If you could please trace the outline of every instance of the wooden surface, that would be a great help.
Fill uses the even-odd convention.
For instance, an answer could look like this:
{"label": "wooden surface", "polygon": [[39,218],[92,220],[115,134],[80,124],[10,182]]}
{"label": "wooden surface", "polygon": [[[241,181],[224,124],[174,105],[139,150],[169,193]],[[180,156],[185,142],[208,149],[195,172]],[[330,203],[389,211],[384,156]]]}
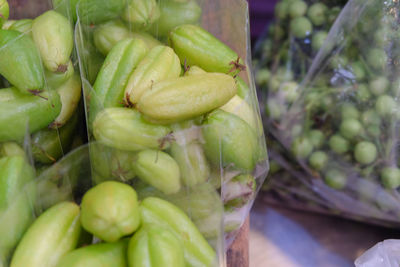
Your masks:
{"label": "wooden surface", "polygon": [[50,8],[51,4],[51,0],[8,0],[8,2],[10,6],[10,18],[12,19],[33,18],[37,16]]}
{"label": "wooden surface", "polygon": [[249,227],[250,223],[249,222],[249,218],[248,218],[243,226],[240,231],[237,237],[231,246],[227,253],[227,266],[230,267],[248,267],[249,265]]}

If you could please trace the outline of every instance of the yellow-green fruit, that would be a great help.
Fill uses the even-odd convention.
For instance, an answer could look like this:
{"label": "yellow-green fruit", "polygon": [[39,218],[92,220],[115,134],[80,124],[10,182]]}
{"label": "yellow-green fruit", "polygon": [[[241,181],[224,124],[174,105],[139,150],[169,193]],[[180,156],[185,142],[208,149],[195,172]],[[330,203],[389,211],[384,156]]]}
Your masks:
{"label": "yellow-green fruit", "polygon": [[83,196],[81,207],[81,223],[84,229],[103,240],[107,242],[115,242],[125,236],[132,234],[139,226],[140,222],[138,201],[136,192],[131,186],[119,182],[111,181],[107,181],[92,188]]}
{"label": "yellow-green fruit", "polygon": [[254,130],[254,131],[258,132],[263,129],[261,121],[258,116],[252,109],[246,101],[245,101],[237,95],[236,95],[226,104],[220,108],[220,109],[233,114],[237,116],[249,124]]}
{"label": "yellow-green fruit", "polygon": [[181,1],[171,0],[165,0],[159,1],[160,17],[157,22],[153,24],[150,30],[153,35],[158,36],[164,37],[168,35],[171,30],[180,25],[189,24],[195,24],[199,23],[202,13],[202,9],[199,5],[196,0]]}
{"label": "yellow-green fruit", "polygon": [[131,37],[131,33],[125,25],[121,21],[117,20],[112,20],[114,21],[109,21],[104,23],[97,26],[93,34],[94,43],[96,47],[103,55],[107,55],[116,44],[121,41]]}
{"label": "yellow-green fruit", "polygon": [[29,228],[18,245],[11,261],[10,267],[51,267],[56,266],[60,258],[77,246],[81,231],[81,226],[79,222],[79,206],[71,202],[62,202],[52,207],[43,213]]}
{"label": "yellow-green fruit", "polygon": [[171,131],[169,127],[149,123],[143,119],[142,115],[137,111],[133,109],[123,108],[108,108],[98,114],[93,124],[93,133],[96,140],[110,147],[128,151],[138,151],[148,149],[163,149],[169,147],[168,135]]}
{"label": "yellow-green fruit", "polygon": [[169,35],[169,41],[171,46],[179,57],[182,62],[186,62],[189,66],[196,65],[208,72],[219,72],[227,74],[236,75],[241,69],[245,68],[237,53],[210,33],[199,26],[193,25],[182,25],[175,28]]}
{"label": "yellow-green fruit", "polygon": [[3,24],[0,28],[1,29],[6,30],[10,29],[10,27],[17,21],[15,20],[5,20]]}
{"label": "yellow-green fruit", "polygon": [[173,204],[161,199],[153,197],[148,197],[142,201],[140,207],[141,221],[143,226],[151,225],[155,225],[167,228],[170,231],[183,242],[184,255],[186,266],[212,266],[216,258],[215,252],[202,235],[194,224],[184,212]]}
{"label": "yellow-green fruit", "polygon": [[26,154],[24,150],[18,143],[12,142],[6,142],[0,144],[0,158],[2,157],[17,156],[26,157]]}
{"label": "yellow-green fruit", "polygon": [[152,90],[153,85],[161,81],[174,78],[178,78],[181,72],[181,65],[178,57],[170,47],[164,46],[157,46],[152,49],[142,60],[130,77],[125,90],[125,102],[131,105],[138,103],[144,92],[148,90]]}
{"label": "yellow-green fruit", "polygon": [[32,35],[31,33],[33,21],[32,19],[22,19],[14,22],[9,28],[11,30],[20,31],[18,32],[24,33],[30,36]]}
{"label": "yellow-green fruit", "polygon": [[39,50],[45,67],[52,72],[58,72],[62,73],[67,71],[68,65],[73,48],[73,30],[71,25],[67,18],[62,15],[61,14],[51,10],[44,13],[33,21],[32,32],[33,39]]}
{"label": "yellow-green fruit", "polygon": [[156,39],[151,35],[145,32],[134,32],[132,33],[131,34],[133,39],[139,39],[145,42],[149,50],[150,50],[156,46],[162,45],[162,43]]}
{"label": "yellow-green fruit", "polygon": [[175,160],[170,156],[166,153],[161,151],[155,150],[145,150],[137,153],[137,160],[133,163],[133,167],[135,172],[139,178],[159,190],[166,194],[171,194],[176,193],[180,190],[181,186],[180,179],[180,172],[179,167]]}
{"label": "yellow-green fruit", "polygon": [[58,88],[68,81],[71,78],[75,71],[74,68],[72,61],[70,60],[68,63],[67,71],[63,72],[65,73],[52,72],[46,69],[45,70],[45,78],[47,85],[49,88],[54,90]]}
{"label": "yellow-green fruit", "polygon": [[1,28],[4,22],[7,21],[7,20],[9,16],[9,5],[7,1],[8,0],[0,0],[0,28]]}
{"label": "yellow-green fruit", "polygon": [[128,243],[128,240],[125,239],[115,243],[103,243],[91,245],[77,249],[69,253],[62,257],[56,267],[123,267],[128,267],[127,262],[126,255]]}
{"label": "yellow-green fruit", "polygon": [[160,11],[158,6],[156,0],[130,0],[130,1],[122,16],[123,19],[128,22],[135,28],[143,29],[141,28],[148,28],[152,24],[159,19],[160,15]]}
{"label": "yellow-green fruit", "polygon": [[0,161],[0,247],[0,266],[3,261],[7,260],[11,253],[15,248],[26,230],[32,222],[34,218],[33,204],[35,200],[35,191],[30,187],[30,183],[34,180],[35,175],[33,169],[26,160],[25,154],[21,155],[3,155]]}
{"label": "yellow-green fruit", "polygon": [[44,86],[43,67],[41,62],[40,55],[34,43],[30,37],[21,34],[20,32],[11,30],[0,30],[0,74],[19,90],[24,93],[36,93],[43,90]]}
{"label": "yellow-green fruit", "polygon": [[186,266],[185,263],[182,243],[169,229],[155,225],[149,225],[144,227],[133,236],[129,243],[128,252],[128,261],[130,267],[156,267],[160,266],[165,267],[182,267]]}
{"label": "yellow-green fruit", "polygon": [[205,71],[199,67],[195,66],[189,66],[189,67],[188,71],[185,72],[185,76],[190,76],[195,75],[204,74],[207,72]]}
{"label": "yellow-green fruit", "polygon": [[244,121],[240,118],[234,115],[221,110],[216,110],[207,116],[207,118],[203,126],[202,131],[205,142],[204,147],[207,158],[215,165],[225,167],[231,165],[235,168],[251,172],[255,166],[259,155],[258,140],[255,131]]}
{"label": "yellow-green fruit", "polygon": [[204,74],[182,77],[175,79],[171,79],[155,84],[152,89],[145,92],[142,96],[137,105],[138,110],[151,119],[161,122],[176,122],[197,117],[211,111],[224,105],[235,95],[237,90],[235,80],[229,75],[218,73],[207,73]]}
{"label": "yellow-green fruit", "polygon": [[57,128],[61,127],[67,123],[67,122],[72,116],[76,111],[79,102],[81,98],[81,80],[79,75],[75,74],[64,84],[57,89],[58,94],[60,95],[60,99],[62,104],[61,112],[51,125],[52,128]]}

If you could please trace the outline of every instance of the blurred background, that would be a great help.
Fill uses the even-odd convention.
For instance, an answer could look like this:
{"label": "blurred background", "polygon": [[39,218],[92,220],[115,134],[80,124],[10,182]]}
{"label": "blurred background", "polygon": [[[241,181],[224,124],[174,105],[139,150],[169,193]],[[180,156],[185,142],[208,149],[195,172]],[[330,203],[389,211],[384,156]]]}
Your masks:
{"label": "blurred background", "polygon": [[[336,267],[354,266],[354,260],[375,244],[386,239],[395,239],[400,238],[399,232],[394,229],[365,224],[329,215],[323,215],[302,210],[289,208],[278,201],[274,203],[263,194],[259,195],[251,214],[250,223],[251,227],[250,240],[250,266],[255,267],[275,266],[284,267]],[[249,0],[251,19],[251,35],[253,48],[261,36],[266,30],[267,25],[274,20],[274,7],[278,0]]]}

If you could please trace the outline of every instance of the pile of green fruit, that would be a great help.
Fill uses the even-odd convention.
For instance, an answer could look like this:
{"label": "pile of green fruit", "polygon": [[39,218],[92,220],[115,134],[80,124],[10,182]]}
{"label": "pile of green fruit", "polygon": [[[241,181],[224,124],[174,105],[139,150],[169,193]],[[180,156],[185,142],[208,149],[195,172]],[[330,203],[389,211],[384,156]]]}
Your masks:
{"label": "pile of green fruit", "polygon": [[69,19],[54,11],[48,11],[33,19],[8,20],[9,7],[7,1],[3,0],[0,3],[0,87],[7,87],[0,89],[0,146],[12,146],[23,145],[26,140],[31,150],[35,164],[46,166],[55,162],[70,150],[73,144],[78,124],[79,113],[78,108],[81,96],[81,83],[79,74],[75,72],[72,56],[74,45],[73,29]]}
{"label": "pile of green fruit", "polygon": [[[132,1],[124,13],[124,5],[111,17],[88,13],[78,11],[80,37],[78,46],[83,74],[92,85],[85,89],[88,124],[91,141],[98,141],[101,145],[91,147],[91,154],[94,177],[96,183],[111,179],[134,182],[136,177],[164,195],[174,195],[183,189],[190,190],[212,183],[221,193],[228,212],[247,207],[254,197],[257,181],[263,178],[266,168],[266,154],[261,123],[255,103],[251,102],[251,91],[239,74],[247,69],[237,53],[210,33],[198,25],[202,10],[195,0],[183,1],[170,0],[156,1]],[[94,60],[97,56],[101,62],[98,73],[93,76]],[[224,178],[221,184],[221,174]]]}
{"label": "pile of green fruit", "polygon": [[[29,227],[17,245],[10,262],[10,267],[59,266],[71,267],[84,266],[108,266],[112,267],[127,266],[212,266],[217,260],[215,251],[202,236],[197,228],[183,211],[167,201],[154,197],[148,197],[139,203],[134,189],[130,186],[120,182],[110,181],[99,184],[87,191],[83,197],[80,207],[73,202],[63,201],[45,210]],[[92,235],[102,241],[92,244]]]}
{"label": "pile of green fruit", "polygon": [[[388,2],[383,3],[371,0],[350,5],[344,10],[335,32],[339,35],[332,37],[313,64],[315,65],[302,85],[283,83],[277,91],[269,87],[266,120],[270,132],[281,145],[279,162],[289,164],[292,174],[298,173],[297,177],[291,178],[299,181],[299,187],[306,185],[315,189],[324,197],[329,205],[350,214],[359,215],[361,219],[370,218],[397,223],[400,212],[398,205],[400,200],[397,195],[400,184],[400,175],[397,133],[399,125],[399,69],[397,64],[400,52],[397,18],[393,10],[400,10],[396,3]],[[352,21],[348,21],[349,13],[353,16]],[[280,167],[276,166],[275,171],[279,171]]]}

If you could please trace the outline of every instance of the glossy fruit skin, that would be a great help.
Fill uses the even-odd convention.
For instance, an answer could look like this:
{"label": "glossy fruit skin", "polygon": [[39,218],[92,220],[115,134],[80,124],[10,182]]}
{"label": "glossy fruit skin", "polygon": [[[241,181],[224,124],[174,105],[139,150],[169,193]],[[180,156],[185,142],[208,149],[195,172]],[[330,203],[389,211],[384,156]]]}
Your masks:
{"label": "glossy fruit skin", "polygon": [[0,142],[9,141],[20,141],[23,139],[27,132],[33,133],[47,126],[57,117],[61,110],[61,103],[59,95],[54,91],[50,91],[42,93],[38,96],[21,94],[14,89],[17,97],[8,101],[1,102],[0,107]]}
{"label": "glossy fruit skin", "polygon": [[7,260],[27,229],[34,219],[33,215],[34,213],[32,203],[35,199],[34,191],[30,190],[29,183],[33,181],[35,176],[33,169],[26,160],[25,155],[19,156],[5,156],[0,159],[0,232],[1,236],[0,243],[0,266],[2,262]]}
{"label": "glossy fruit skin", "polygon": [[258,152],[258,140],[255,132],[245,121],[234,115],[221,110],[216,110],[208,115],[202,127],[202,133],[205,142],[203,146],[208,160],[215,165],[223,167],[231,165],[235,168],[251,172],[254,168],[257,162]]}
{"label": "glossy fruit skin", "polygon": [[362,133],[363,129],[363,128],[361,124],[358,120],[349,118],[350,119],[344,119],[341,124],[340,127],[340,132],[342,136],[348,139],[352,139],[356,137]]}
{"label": "glossy fruit skin", "polygon": [[0,158],[3,157],[17,156],[26,157],[26,154],[24,150],[18,143],[12,142],[7,142],[0,144]]}
{"label": "glossy fruit skin", "polygon": [[164,0],[159,2],[160,16],[156,23],[153,23],[150,32],[155,36],[159,37],[163,37],[167,36],[174,28],[180,25],[189,24],[197,24],[201,18],[202,10],[195,0],[189,0],[184,2],[180,2],[175,0]]}
{"label": "glossy fruit skin", "polygon": [[181,72],[181,65],[178,57],[171,48],[164,46],[157,46],[152,49],[149,52],[140,62],[129,78],[127,85],[125,89],[124,100],[128,105],[133,105],[139,102],[140,99],[144,92],[151,90],[153,85],[164,80],[178,78]]}
{"label": "glossy fruit skin", "polygon": [[48,267],[55,266],[61,257],[72,250],[77,246],[82,230],[79,221],[79,206],[71,202],[62,202],[47,210],[37,218],[33,224],[29,228],[18,245],[11,261],[10,267]]}
{"label": "glossy fruit skin", "polygon": [[81,207],[81,223],[84,229],[103,240],[107,242],[115,242],[125,236],[131,235],[134,231],[138,229],[140,223],[139,208],[136,191],[129,185],[114,181],[107,181],[96,186],[87,191],[82,200]]}
{"label": "glossy fruit skin", "polygon": [[151,90],[146,91],[142,96],[137,105],[137,109],[147,117],[162,124],[182,121],[194,118],[200,115],[204,114],[224,105],[236,94],[237,90],[234,79],[229,75],[217,73],[207,73],[204,74],[182,77],[175,79],[170,79],[153,85]]}
{"label": "glossy fruit skin", "polygon": [[339,154],[343,154],[347,152],[349,149],[350,145],[348,141],[346,139],[339,135],[333,135],[329,140],[329,145],[331,149],[335,152]]}
{"label": "glossy fruit skin", "polygon": [[156,225],[147,225],[137,232],[132,238],[129,243],[128,254],[129,267],[156,267],[160,266],[167,267],[185,267],[184,253],[182,243],[171,231],[166,228]]}
{"label": "glossy fruit skin", "polygon": [[175,28],[169,35],[169,41],[171,46],[179,57],[182,62],[186,62],[186,64],[190,66],[195,65],[208,72],[217,72],[235,75],[240,71],[240,67],[237,67],[235,63],[242,65],[244,64],[239,58],[238,54],[225,44],[201,27],[193,25],[183,25]]}
{"label": "glossy fruit skin", "polygon": [[76,4],[77,15],[82,23],[88,25],[94,24],[98,24],[118,17],[126,6],[127,0],[115,0],[111,1],[107,0],[81,0]]}
{"label": "glossy fruit skin", "polygon": [[297,157],[302,159],[306,158],[311,154],[313,150],[313,146],[311,142],[308,138],[304,137],[297,137],[293,142],[291,147],[293,154]]}
{"label": "glossy fruit skin", "polygon": [[125,239],[114,243],[103,243],[91,245],[74,250],[68,253],[62,257],[56,267],[96,267],[100,266],[105,267],[127,267],[128,265],[126,258],[127,247],[128,245],[128,241],[129,240]]}
{"label": "glossy fruit skin", "polygon": [[160,10],[156,1],[157,0],[130,0],[129,3],[122,16],[125,21],[129,22],[132,27],[139,29],[147,29],[160,18]]}
{"label": "glossy fruit skin", "polygon": [[166,194],[170,194],[177,193],[181,188],[181,184],[180,180],[181,176],[179,167],[176,161],[168,154],[164,152],[157,150],[145,150],[138,153],[136,161],[133,164],[133,168],[138,177],[147,183],[151,185],[162,192]]}
{"label": "glossy fruit skin", "polygon": [[80,76],[77,74],[75,74],[65,83],[61,86],[57,88],[57,93],[59,94],[62,106],[60,113],[51,125],[51,128],[59,128],[66,124],[76,112],[81,98],[82,92],[82,86]]}
{"label": "glossy fruit skin", "polygon": [[148,50],[144,42],[140,40],[127,39],[120,42],[115,46],[113,48],[108,55],[98,75],[90,96],[90,107],[89,114],[90,112],[89,123],[91,124],[99,111],[104,108],[123,106],[124,91],[127,83],[130,76],[141,60],[146,54]]}
{"label": "glossy fruit skin", "polygon": [[98,114],[93,124],[93,134],[96,140],[110,147],[128,151],[138,151],[148,149],[164,149],[169,147],[168,136],[171,130],[168,126],[156,125],[145,121],[140,113],[134,109],[122,108],[108,108]]}
{"label": "glossy fruit skin", "polygon": [[305,17],[298,17],[294,19],[293,19],[290,24],[291,33],[297,38],[304,38],[311,34],[311,33],[313,29],[311,22]]}
{"label": "glossy fruit skin", "polygon": [[43,90],[44,86],[44,73],[39,52],[31,38],[17,31],[9,30],[0,30],[0,58],[2,58],[0,65],[0,74],[4,76],[8,81],[22,92],[26,93],[33,92],[37,92]]}
{"label": "glossy fruit skin", "polygon": [[215,252],[201,234],[197,228],[184,212],[172,204],[164,200],[153,197],[148,197],[141,202],[140,209],[142,226],[153,225],[164,227],[171,231],[183,244],[185,262],[186,266],[211,266],[216,259],[216,255]]}
{"label": "glossy fruit skin", "polygon": [[74,41],[73,38],[73,29],[68,19],[56,11],[51,10],[44,13],[33,21],[32,28],[32,36],[34,41],[40,52],[44,66],[49,70],[53,72],[64,73],[67,69],[70,58],[73,48]]}
{"label": "glossy fruit skin", "polygon": [[33,134],[32,139],[32,154],[35,161],[44,164],[49,164],[54,163],[58,160],[68,152],[72,144],[73,139],[78,123],[78,114],[74,115],[67,124],[57,130],[58,129],[43,129]]}
{"label": "glossy fruit skin", "polygon": [[316,170],[322,170],[326,165],[329,159],[326,153],[322,151],[314,151],[310,156],[309,160],[311,167],[312,167]]}

